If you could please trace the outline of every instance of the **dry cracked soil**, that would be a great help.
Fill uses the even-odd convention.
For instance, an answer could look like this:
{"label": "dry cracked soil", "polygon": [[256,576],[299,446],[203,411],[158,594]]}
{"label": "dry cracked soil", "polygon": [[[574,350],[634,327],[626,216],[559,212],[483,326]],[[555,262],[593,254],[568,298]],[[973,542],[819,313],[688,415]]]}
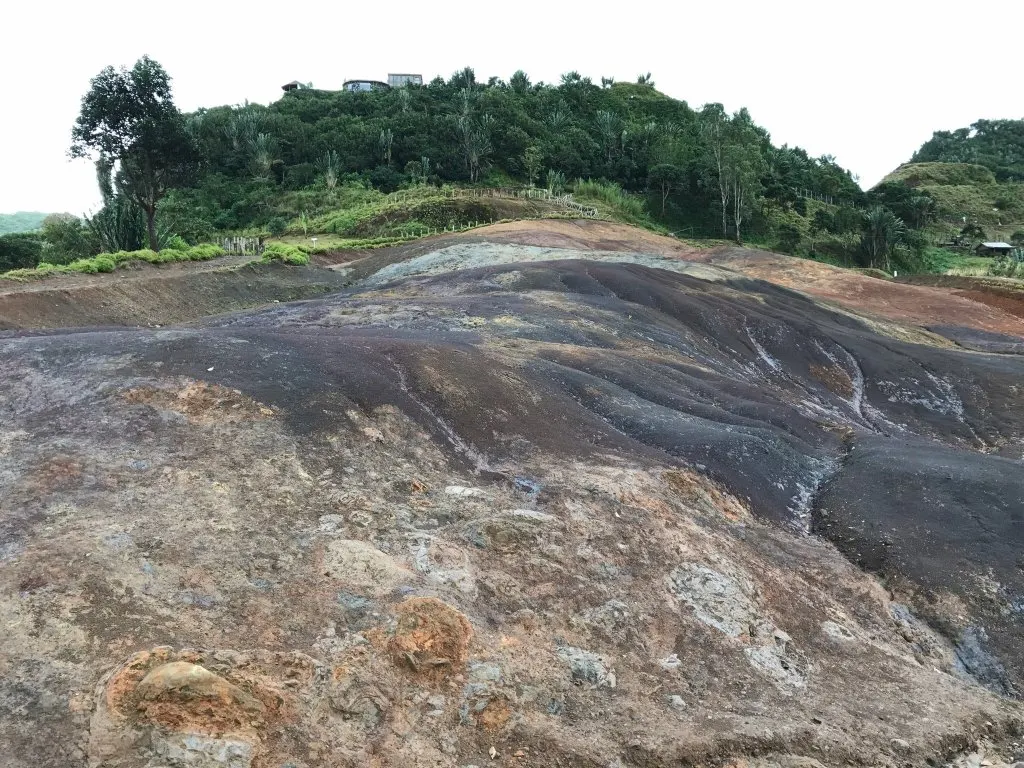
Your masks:
{"label": "dry cracked soil", "polygon": [[204,317],[216,309],[286,298],[265,278],[245,296],[210,270],[148,286],[154,301],[173,291],[175,326],[153,328],[160,311],[142,306],[132,323],[132,290],[118,277],[5,291],[0,303],[0,479],[0,763],[11,768],[313,768],[319,766],[515,766],[805,768],[849,766],[1009,766],[1024,758],[1024,600],[1022,322],[1015,314],[940,287],[900,285],[754,251],[691,249],[675,241],[604,223],[541,222],[499,226],[366,255],[340,265],[282,273],[285,290],[329,295]]}

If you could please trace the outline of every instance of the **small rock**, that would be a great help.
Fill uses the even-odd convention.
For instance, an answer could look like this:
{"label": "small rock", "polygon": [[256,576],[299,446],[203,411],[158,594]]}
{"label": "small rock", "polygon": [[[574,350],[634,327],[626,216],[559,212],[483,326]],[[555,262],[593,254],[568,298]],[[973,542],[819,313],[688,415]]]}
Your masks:
{"label": "small rock", "polygon": [[659,664],[664,671],[672,671],[677,669],[683,664],[676,653],[672,653],[667,657],[659,662]]}
{"label": "small rock", "polygon": [[912,748],[910,744],[907,740],[900,738],[893,738],[890,743],[893,748],[900,751],[904,752],[908,751]]}
{"label": "small rock", "polygon": [[551,522],[557,519],[554,515],[536,510],[526,509],[514,509],[508,511],[508,514],[514,516],[538,522]]}
{"label": "small rock", "polygon": [[326,533],[332,533],[344,528],[345,520],[342,515],[334,514],[326,514],[319,517],[319,531]]}
{"label": "small rock", "polygon": [[669,706],[674,709],[681,710],[686,708],[686,704],[684,699],[678,695],[671,695],[667,697],[668,699]]}
{"label": "small rock", "polygon": [[539,493],[542,487],[541,484],[529,478],[517,476],[514,480],[514,485],[517,490],[528,495],[535,496]]}
{"label": "small rock", "polygon": [[822,632],[834,640],[844,643],[855,641],[857,637],[847,628],[835,622],[830,621],[826,621],[821,624]]}
{"label": "small rock", "polygon": [[482,497],[486,496],[485,492],[481,489],[456,485],[446,486],[444,490],[445,494],[458,497]]}
{"label": "small rock", "polygon": [[576,683],[581,685],[586,684],[596,687],[605,687],[614,688],[616,684],[615,673],[607,667],[603,659],[599,656],[586,650],[570,646],[566,646],[558,649],[559,656],[570,665],[570,678]]}
{"label": "small rock", "polygon": [[475,662],[470,664],[469,671],[470,679],[477,682],[499,682],[502,677],[502,671],[500,666],[496,664]]}

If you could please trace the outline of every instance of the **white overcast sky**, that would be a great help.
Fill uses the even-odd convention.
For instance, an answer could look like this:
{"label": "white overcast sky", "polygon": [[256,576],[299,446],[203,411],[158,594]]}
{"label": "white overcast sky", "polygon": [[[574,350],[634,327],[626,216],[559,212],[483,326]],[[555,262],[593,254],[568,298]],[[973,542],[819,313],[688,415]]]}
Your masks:
{"label": "white overcast sky", "polygon": [[296,79],[335,89],[347,78],[384,78],[388,72],[417,72],[428,80],[472,65],[481,81],[494,74],[505,79],[520,67],[535,81],[556,82],[560,74],[574,69],[597,80],[603,75],[629,81],[650,70],[658,89],[695,107],[719,100],[731,111],[745,105],[778,144],[800,145],[813,155],[832,154],[868,188],[910,155],[935,130],[966,126],[980,118],[1024,118],[1024,94],[1014,42],[1024,24],[1022,0],[891,0],[883,1],[718,0],[623,3],[521,0],[503,3],[432,0],[375,2],[241,2],[182,0],[176,2],[12,0],[1,11],[0,71],[5,74],[0,122],[0,213],[21,210],[87,212],[98,199],[91,164],[66,159],[70,130],[90,79],[106,65],[130,65],[143,53],[157,59],[172,76],[176,102],[182,110],[248,101],[267,103],[281,96],[280,84]]}

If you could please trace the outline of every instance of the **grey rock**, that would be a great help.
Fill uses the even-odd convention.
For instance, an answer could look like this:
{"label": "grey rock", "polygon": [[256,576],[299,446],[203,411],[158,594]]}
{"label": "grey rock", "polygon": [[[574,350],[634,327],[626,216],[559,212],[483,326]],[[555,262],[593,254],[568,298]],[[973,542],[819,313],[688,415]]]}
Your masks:
{"label": "grey rock", "polygon": [[734,577],[697,563],[685,563],[672,571],[667,578],[669,588],[674,597],[691,607],[696,618],[702,622],[732,637],[740,637],[757,620],[758,612],[751,596],[754,589],[746,580],[738,575]]}
{"label": "grey rock", "polygon": [[608,668],[603,658],[586,650],[570,646],[564,646],[558,649],[558,655],[569,664],[571,678],[576,684],[615,688],[616,680],[614,672]]}
{"label": "grey rock", "polygon": [[220,739],[192,734],[173,734],[167,735],[155,733],[153,739],[153,752],[169,768],[250,768],[253,757],[253,745],[244,741],[228,739]]}

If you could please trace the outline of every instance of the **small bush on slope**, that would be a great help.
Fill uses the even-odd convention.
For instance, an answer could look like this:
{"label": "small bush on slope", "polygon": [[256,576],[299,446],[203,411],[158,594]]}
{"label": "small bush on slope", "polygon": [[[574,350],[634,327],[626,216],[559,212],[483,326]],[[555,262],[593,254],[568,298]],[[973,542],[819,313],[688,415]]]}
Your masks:
{"label": "small bush on slope", "polygon": [[5,278],[18,280],[39,278],[55,274],[80,273],[89,274],[114,271],[117,267],[130,262],[144,262],[152,264],[160,264],[181,261],[205,261],[224,255],[225,251],[220,246],[208,244],[194,246],[183,250],[167,248],[157,252],[147,249],[129,252],[103,253],[91,258],[79,259],[65,265],[59,265],[43,262],[34,268],[13,270],[0,274],[0,278]]}
{"label": "small bush on slope", "polygon": [[265,247],[262,259],[264,262],[279,261],[290,265],[303,266],[308,265],[309,261],[309,255],[298,247],[289,245],[282,243],[271,243]]}

